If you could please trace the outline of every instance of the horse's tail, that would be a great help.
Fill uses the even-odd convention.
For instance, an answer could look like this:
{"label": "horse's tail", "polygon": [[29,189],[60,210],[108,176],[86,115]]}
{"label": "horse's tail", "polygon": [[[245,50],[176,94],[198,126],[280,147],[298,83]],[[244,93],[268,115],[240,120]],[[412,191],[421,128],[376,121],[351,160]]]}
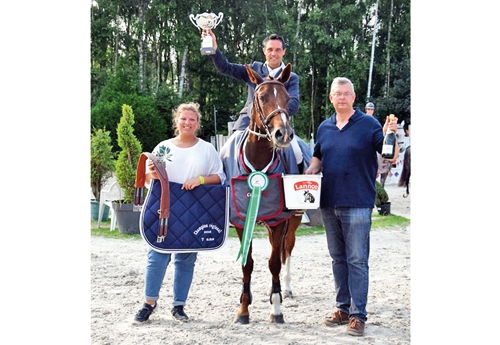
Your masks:
{"label": "horse's tail", "polygon": [[402,172],[399,179],[398,184],[399,187],[406,187],[408,186],[411,173],[411,146],[408,146],[405,151],[403,165]]}

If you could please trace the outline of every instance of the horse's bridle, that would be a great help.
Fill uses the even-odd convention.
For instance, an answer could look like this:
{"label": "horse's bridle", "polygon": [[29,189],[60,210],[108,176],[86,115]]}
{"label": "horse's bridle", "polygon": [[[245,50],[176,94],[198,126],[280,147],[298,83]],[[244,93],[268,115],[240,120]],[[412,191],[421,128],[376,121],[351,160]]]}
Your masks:
{"label": "horse's bridle", "polygon": [[[274,80],[267,80],[257,85],[254,91],[253,102],[256,106],[259,118],[261,122],[264,127],[266,134],[263,134],[259,132],[254,131],[249,128],[249,132],[255,135],[259,138],[267,138],[268,141],[271,141],[271,134],[269,130],[269,122],[276,114],[281,113],[285,113],[288,119],[289,117],[288,111],[285,109],[278,109],[280,108],[274,110],[266,116],[264,114],[257,98],[257,92],[260,87],[264,85],[271,84],[277,84],[283,87],[285,86],[280,81]],[[260,126],[258,129],[260,130]],[[286,93],[286,88],[285,91]]]}

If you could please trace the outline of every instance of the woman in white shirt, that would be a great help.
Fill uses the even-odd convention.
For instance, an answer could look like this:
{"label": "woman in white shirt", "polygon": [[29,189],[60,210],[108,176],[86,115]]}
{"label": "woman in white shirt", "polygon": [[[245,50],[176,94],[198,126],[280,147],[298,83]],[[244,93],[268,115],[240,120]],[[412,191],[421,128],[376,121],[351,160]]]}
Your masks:
{"label": "woman in white shirt", "polygon": [[[190,102],[179,105],[173,113],[173,123],[175,128],[175,137],[161,142],[156,146],[152,153],[156,155],[164,164],[170,181],[183,184],[182,189],[191,190],[202,184],[223,184],[226,178],[223,169],[222,161],[213,145],[197,137],[201,122],[201,115],[198,104]],[[172,254],[159,253],[150,248],[148,254],[148,263],[146,268],[145,285],[145,302],[142,309],[135,316],[135,320],[141,322],[147,321],[149,317],[156,307],[160,289]],[[173,253],[175,268],[173,286],[173,299],[171,312],[174,319],[187,321],[188,317],[183,310],[185,306],[192,280],[197,253]],[[155,179],[159,178],[152,162],[148,159],[146,174],[146,183],[150,182],[151,178]]]}

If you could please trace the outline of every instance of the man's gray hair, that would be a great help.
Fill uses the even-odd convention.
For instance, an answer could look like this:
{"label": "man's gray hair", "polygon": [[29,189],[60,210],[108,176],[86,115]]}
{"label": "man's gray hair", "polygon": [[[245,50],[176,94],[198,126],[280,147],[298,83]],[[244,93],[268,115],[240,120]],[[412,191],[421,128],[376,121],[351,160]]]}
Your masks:
{"label": "man's gray hair", "polygon": [[352,82],[347,78],[343,77],[338,77],[334,78],[331,84],[330,92],[331,94],[334,86],[335,85],[341,85],[348,84],[351,86],[353,93],[354,91],[354,86]]}

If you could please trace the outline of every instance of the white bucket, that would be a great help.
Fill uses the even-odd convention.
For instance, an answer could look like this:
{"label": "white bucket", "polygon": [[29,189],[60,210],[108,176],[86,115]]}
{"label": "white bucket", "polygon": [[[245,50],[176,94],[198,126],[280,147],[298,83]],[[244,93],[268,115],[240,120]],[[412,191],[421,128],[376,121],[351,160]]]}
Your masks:
{"label": "white bucket", "polygon": [[285,204],[288,209],[318,209],[320,202],[321,183],[322,173],[314,175],[299,175],[301,174],[288,175],[282,174],[285,198]]}

